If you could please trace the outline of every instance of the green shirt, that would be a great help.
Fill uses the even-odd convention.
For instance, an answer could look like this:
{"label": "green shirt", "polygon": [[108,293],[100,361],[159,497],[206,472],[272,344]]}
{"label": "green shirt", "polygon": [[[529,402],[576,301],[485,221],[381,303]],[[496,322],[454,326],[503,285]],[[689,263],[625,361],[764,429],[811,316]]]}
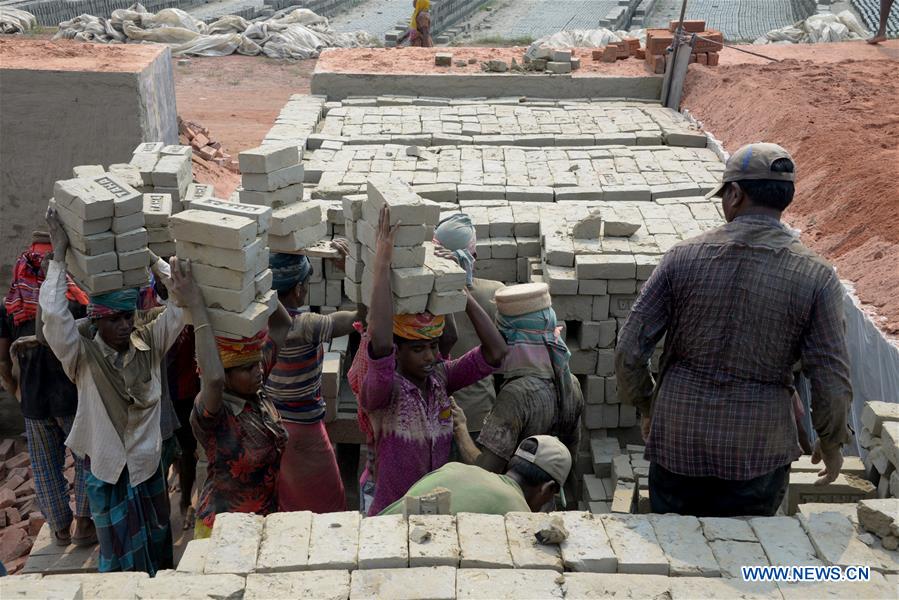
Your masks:
{"label": "green shirt", "polygon": [[[531,512],[520,487],[515,481],[505,475],[489,472],[477,466],[451,462],[421,478],[407,491],[406,496],[419,496],[430,493],[437,488],[445,488],[451,492],[451,513],[475,513],[504,515],[509,512]],[[380,515],[403,514],[403,500],[400,499],[383,510]]]}

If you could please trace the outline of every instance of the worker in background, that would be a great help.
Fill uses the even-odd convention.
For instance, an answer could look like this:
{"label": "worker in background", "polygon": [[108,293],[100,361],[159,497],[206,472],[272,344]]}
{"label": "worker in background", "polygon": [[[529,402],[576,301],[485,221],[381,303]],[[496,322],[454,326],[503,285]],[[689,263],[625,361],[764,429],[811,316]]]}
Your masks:
{"label": "worker in background", "polygon": [[[272,337],[267,340],[264,353],[269,372],[265,384],[265,392],[279,412],[288,436],[288,443],[281,458],[278,491],[281,511],[307,510],[319,513],[346,511],[345,493],[334,450],[325,427],[325,403],[321,394],[322,365],[325,351],[323,344],[352,332],[354,323],[364,317],[358,311],[340,311],[327,315],[317,314],[301,308],[306,304],[308,285],[313,269],[307,256],[275,253],[269,258],[274,280],[272,286],[292,320],[289,331],[284,335],[280,348]],[[344,261],[348,247],[343,239],[332,242]]]}
{"label": "worker in background", "polygon": [[[786,150],[772,143],[744,145],[727,161],[721,184],[707,196],[720,196],[726,224],[681,243],[668,251],[643,287],[619,335],[615,360],[620,401],[639,407],[650,470],[649,485],[653,512],[708,516],[774,515],[786,492],[791,462],[800,456],[794,412],[792,366],[801,358],[803,371],[811,382],[812,421],[818,434],[812,461],[823,464],[818,484],[834,482],[842,466],[841,446],[848,441],[847,415],[852,394],[844,328],[843,289],[833,268],[810,250],[780,221],[794,194],[794,162]],[[662,335],[666,338],[657,382],[652,381],[648,360]]]}
{"label": "worker in background", "polygon": [[[90,471],[86,483],[87,494],[100,545],[99,571],[143,571],[153,575],[159,570],[172,567],[173,555],[168,497],[160,463],[161,432],[160,427],[161,370],[164,356],[185,325],[185,312],[174,302],[154,320],[138,328],[133,327],[139,290],[127,289],[91,296],[88,311],[94,333],[85,337],[81,334],[69,310],[66,297],[65,258],[69,242],[55,209],[50,208],[47,217],[54,254],[40,292],[44,337],[78,390],[78,409],[66,443],[77,455],[90,457]],[[176,277],[167,287],[174,298],[187,306],[202,304],[202,294],[191,278]],[[153,266],[158,276],[165,276],[166,266],[161,261]]]}
{"label": "worker in background", "polygon": [[887,40],[886,33],[887,23],[891,9],[894,3],[894,0],[880,0],[879,28],[873,37],[868,40],[868,44],[878,44]]}
{"label": "worker in background", "polygon": [[[509,512],[537,512],[551,501],[561,489],[570,471],[572,458],[568,448],[555,437],[543,435],[526,437],[518,446],[510,460],[504,474],[491,473],[479,467],[452,462],[426,475],[410,487],[405,497],[417,497],[431,493],[441,488],[450,491],[450,505],[449,514],[474,513],[503,515]],[[380,515],[403,514],[404,502],[401,498],[382,511]]]}
{"label": "worker in background", "polygon": [[[494,299],[496,292],[504,287],[501,282],[473,277],[477,257],[475,229],[468,215],[457,213],[443,219],[438,225],[434,233],[435,255],[455,261],[466,272],[468,291],[492,321],[496,321],[496,306]],[[494,377],[490,375],[479,381],[454,393],[453,398],[467,418],[467,425],[471,438],[477,439],[486,418],[493,407],[496,399],[496,392],[494,386]],[[480,341],[471,322],[463,311],[453,315],[457,339],[452,348],[453,355],[461,355],[478,346]]]}
{"label": "worker in background", "polygon": [[[96,531],[92,522],[85,488],[86,468],[82,456],[74,455],[74,516],[70,504],[69,484],[64,475],[66,460],[65,440],[71,429],[76,413],[78,397],[75,385],[70,381],[61,364],[43,339],[38,310],[38,297],[52,253],[49,235],[45,232],[33,232],[31,246],[16,259],[11,287],[0,310],[0,381],[9,393],[19,399],[23,415],[37,503],[50,528],[55,545],[65,546],[71,543],[82,547],[97,543]],[[84,317],[88,298],[70,278],[66,277],[65,301],[67,310],[76,318]],[[18,373],[13,369],[12,356],[18,362]]]}
{"label": "worker in background", "polygon": [[448,462],[452,437],[452,415],[449,395],[492,373],[501,364],[506,352],[506,344],[486,314],[469,294],[466,311],[482,344],[456,360],[442,361],[438,344],[445,325],[445,318],[427,313],[395,315],[389,274],[398,224],[390,226],[389,207],[385,205],[380,212],[368,328],[355,360],[366,365],[360,386],[352,384],[358,391],[359,404],[370,424],[368,428],[373,434],[373,449],[362,482],[363,494],[370,481],[374,481],[373,498],[366,514],[376,514],[401,497],[416,480]]}
{"label": "worker in background", "polygon": [[433,41],[431,35],[430,0],[413,0],[413,13],[410,22],[410,26],[406,31],[397,41],[397,46],[401,45],[408,38],[411,46],[424,47],[433,47]]}
{"label": "worker in background", "polygon": [[466,415],[458,406],[454,406],[455,436],[464,462],[477,465],[494,473],[503,472],[520,442],[528,437],[545,434],[557,437],[573,455],[577,451],[580,418],[584,403],[579,383],[569,370],[570,352],[560,336],[561,330],[553,310],[548,286],[544,282],[506,287],[496,293],[497,325],[509,348],[498,375],[502,381],[495,405],[487,418],[476,444],[465,428]]}

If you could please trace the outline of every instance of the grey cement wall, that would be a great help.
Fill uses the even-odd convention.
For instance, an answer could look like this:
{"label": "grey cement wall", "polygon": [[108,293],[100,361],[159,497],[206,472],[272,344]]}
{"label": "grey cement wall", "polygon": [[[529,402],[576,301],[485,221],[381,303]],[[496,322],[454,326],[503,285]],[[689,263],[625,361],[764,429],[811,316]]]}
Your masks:
{"label": "grey cement wall", "polygon": [[70,178],[74,166],[86,164],[109,164],[128,161],[135,147],[145,141],[177,142],[177,116],[171,55],[167,47],[159,45],[159,52],[138,72],[56,71],[15,68],[9,60],[0,66],[0,214],[0,288],[5,291],[10,280],[13,259],[29,241],[31,231],[42,226],[44,214],[56,180]]}
{"label": "grey cement wall", "polygon": [[662,76],[650,75],[639,77],[573,77],[505,74],[501,75],[476,74],[472,75],[443,75],[349,74],[345,73],[315,72],[311,84],[311,93],[325,95],[331,100],[339,100],[358,94],[363,89],[366,95],[396,95],[429,96],[454,98],[477,97],[490,98],[514,96],[563,99],[576,98],[619,98],[660,99]]}

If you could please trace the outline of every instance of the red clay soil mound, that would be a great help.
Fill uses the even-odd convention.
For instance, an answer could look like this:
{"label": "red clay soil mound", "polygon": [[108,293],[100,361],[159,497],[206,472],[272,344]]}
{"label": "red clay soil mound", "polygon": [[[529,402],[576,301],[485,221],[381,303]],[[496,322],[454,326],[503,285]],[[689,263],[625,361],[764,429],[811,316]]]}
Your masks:
{"label": "red clay soil mound", "polygon": [[899,62],[888,60],[845,61],[829,64],[787,60],[767,65],[734,65],[712,69],[691,67],[683,103],[731,152],[747,142],[766,141],[781,144],[793,154],[797,164],[797,194],[785,218],[802,232],[803,241],[835,264],[841,277],[854,282],[860,299],[882,317],[879,324],[886,333],[899,334]]}

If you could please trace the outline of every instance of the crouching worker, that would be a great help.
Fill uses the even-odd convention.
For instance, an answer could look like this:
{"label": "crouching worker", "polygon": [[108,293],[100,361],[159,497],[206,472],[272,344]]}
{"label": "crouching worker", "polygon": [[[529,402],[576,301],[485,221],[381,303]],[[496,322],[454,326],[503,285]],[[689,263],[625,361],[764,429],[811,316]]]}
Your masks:
{"label": "crouching worker", "polygon": [[[65,258],[69,242],[55,209],[50,209],[47,217],[53,248],[53,259],[49,264],[40,295],[44,337],[78,391],[78,404],[74,422],[65,443],[75,454],[90,458],[90,472],[86,481],[87,495],[100,546],[99,571],[143,571],[153,575],[160,569],[171,568],[173,560],[169,501],[160,464],[161,435],[160,430],[161,367],[165,354],[185,326],[185,315],[181,307],[172,303],[154,320],[135,328],[134,318],[138,297],[138,289],[126,289],[90,297],[88,312],[91,322],[90,335],[81,335],[68,306],[66,297]],[[190,308],[202,304],[201,292],[191,277],[177,274],[167,286],[178,303]],[[160,261],[154,266],[158,275],[165,275],[165,264]]]}
{"label": "crouching worker", "polygon": [[376,514],[401,497],[415,481],[448,461],[453,432],[453,422],[449,395],[492,373],[501,364],[506,352],[506,343],[486,314],[472,297],[468,296],[466,312],[482,344],[456,360],[442,362],[438,349],[438,342],[444,328],[444,318],[426,313],[414,315],[395,315],[389,274],[398,223],[391,228],[389,206],[381,209],[366,345],[357,354],[357,360],[367,360],[367,368],[359,388],[359,403],[371,425],[373,454],[370,458],[363,479],[363,491],[374,481],[373,500],[367,514]]}
{"label": "crouching worker", "polygon": [[555,437],[543,435],[529,437],[522,441],[509,461],[505,474],[492,473],[476,466],[452,462],[428,474],[412,485],[405,496],[388,507],[381,514],[404,514],[404,508],[415,504],[414,499],[447,489],[449,495],[448,515],[465,512],[503,515],[509,512],[537,512],[551,501],[563,486],[571,468],[571,456],[569,450]]}
{"label": "crouching worker", "polygon": [[[201,305],[191,312],[201,385],[191,416],[191,426],[198,441],[205,451],[208,463],[207,478],[198,502],[195,539],[210,537],[216,514],[223,512],[240,512],[266,515],[278,510],[277,482],[282,454],[287,441],[287,435],[277,411],[264,393],[263,348],[268,332],[264,329],[252,338],[238,339],[216,337],[213,333],[205,305]],[[285,316],[283,307],[279,306],[270,323]]]}

